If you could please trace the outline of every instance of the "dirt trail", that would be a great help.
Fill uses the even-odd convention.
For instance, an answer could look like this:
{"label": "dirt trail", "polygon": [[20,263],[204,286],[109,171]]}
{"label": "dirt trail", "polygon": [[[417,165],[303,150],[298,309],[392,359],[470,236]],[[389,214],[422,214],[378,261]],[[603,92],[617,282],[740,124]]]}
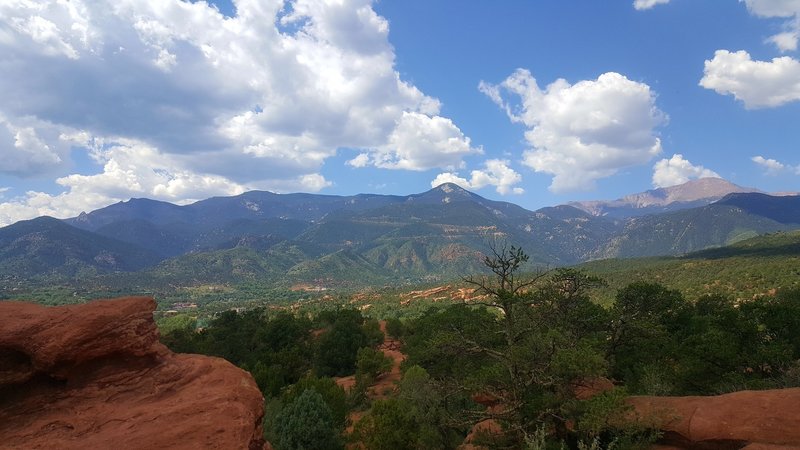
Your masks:
{"label": "dirt trail", "polygon": [[380,328],[384,335],[384,341],[379,347],[383,354],[392,360],[392,367],[390,371],[378,376],[374,383],[368,389],[369,398],[373,400],[386,398],[390,394],[396,389],[401,377],[400,366],[407,356],[401,352],[401,345],[400,341],[389,336],[386,330],[386,321],[380,321]]}
{"label": "dirt trail", "polygon": [[[384,341],[379,345],[378,349],[386,356],[392,360],[392,365],[391,370],[378,376],[373,383],[367,389],[367,395],[370,400],[384,399],[388,397],[396,390],[401,377],[400,366],[407,356],[401,352],[401,345],[400,341],[389,336],[386,330],[386,321],[379,321],[380,328],[384,336]],[[355,375],[351,376],[336,378],[336,383],[347,391],[350,391],[355,385]],[[354,426],[361,418],[364,414],[363,410],[350,413],[349,420],[350,424],[347,429],[348,433],[352,432]]]}

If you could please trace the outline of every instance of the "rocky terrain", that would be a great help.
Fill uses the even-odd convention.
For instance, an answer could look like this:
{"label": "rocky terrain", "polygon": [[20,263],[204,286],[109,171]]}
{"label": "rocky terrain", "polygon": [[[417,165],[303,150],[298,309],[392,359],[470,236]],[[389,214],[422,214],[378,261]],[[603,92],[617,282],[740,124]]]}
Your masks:
{"label": "rocky terrain", "polygon": [[173,353],[159,342],[159,336],[152,314],[156,306],[152,298],[133,297],[72,306],[49,308],[21,302],[0,302],[0,437],[0,449],[84,449],[88,448],[169,449],[266,449],[262,436],[263,398],[251,375],[218,358]]}
{"label": "rocky terrain", "polygon": [[633,415],[647,423],[655,423],[664,433],[662,442],[677,448],[689,449],[704,448],[712,449],[745,448],[752,450],[772,448],[777,449],[800,449],[800,428],[797,413],[797,406],[800,401],[800,388],[759,391],[741,391],[717,396],[703,397],[694,396],[684,397],[631,397],[628,401],[634,408]]}
{"label": "rocky terrain", "polygon": [[[620,425],[627,427],[634,423],[639,423],[645,427],[661,430],[661,436],[651,450],[725,450],[736,449],[759,450],[800,450],[800,429],[796,406],[800,400],[800,387],[760,391],[741,391],[715,396],[691,396],[677,397],[655,396],[631,396],[626,401],[631,410],[626,412]],[[501,427],[494,419],[488,419],[475,424],[460,450],[477,450],[487,448],[472,443],[480,434],[484,440],[500,433]],[[614,387],[609,380],[602,378],[574,385],[576,398],[585,400]],[[485,406],[490,410],[502,408],[492,396],[482,394],[472,397],[475,401]]]}

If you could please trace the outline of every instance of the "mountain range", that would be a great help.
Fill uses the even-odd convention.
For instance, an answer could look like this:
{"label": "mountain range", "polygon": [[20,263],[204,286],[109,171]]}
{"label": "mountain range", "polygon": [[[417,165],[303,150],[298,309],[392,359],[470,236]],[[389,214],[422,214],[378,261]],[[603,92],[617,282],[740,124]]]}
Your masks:
{"label": "mountain range", "polygon": [[360,285],[377,283],[434,281],[482,270],[481,256],[493,241],[501,240],[523,248],[535,263],[548,266],[563,266],[601,258],[675,255],[724,245],[764,233],[800,228],[800,196],[773,196],[740,187],[718,179],[700,179],[675,187],[650,191],[611,202],[582,202],[530,211],[511,203],[488,200],[453,184],[443,184],[424,193],[406,196],[373,195],[339,196],[252,191],[237,196],[212,198],[183,206],[147,199],[133,199],[64,220],[42,217],[0,228],[0,277],[19,279],[42,277],[68,279],[114,273],[134,273],[146,282],[186,284],[252,282],[283,284],[310,283],[317,285]]}

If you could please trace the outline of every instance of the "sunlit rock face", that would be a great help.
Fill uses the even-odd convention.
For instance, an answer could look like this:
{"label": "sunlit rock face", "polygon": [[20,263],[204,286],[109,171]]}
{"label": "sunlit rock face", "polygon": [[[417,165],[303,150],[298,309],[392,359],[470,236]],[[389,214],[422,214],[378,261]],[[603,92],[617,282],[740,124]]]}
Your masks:
{"label": "sunlit rock face", "polygon": [[123,448],[128,449],[189,449],[204,448],[265,449],[262,434],[263,398],[251,375],[220,358],[173,353],[160,343],[153,315],[156,304],[152,298],[131,297],[72,306],[50,307],[11,301],[0,302],[0,437],[0,448],[51,449]]}
{"label": "sunlit rock face", "polygon": [[632,407],[630,415],[643,422],[662,430],[664,442],[679,448],[747,448],[752,450],[766,448],[800,448],[800,418],[797,409],[800,399],[800,388],[757,391],[741,391],[717,396],[659,397],[632,397],[627,401]]}

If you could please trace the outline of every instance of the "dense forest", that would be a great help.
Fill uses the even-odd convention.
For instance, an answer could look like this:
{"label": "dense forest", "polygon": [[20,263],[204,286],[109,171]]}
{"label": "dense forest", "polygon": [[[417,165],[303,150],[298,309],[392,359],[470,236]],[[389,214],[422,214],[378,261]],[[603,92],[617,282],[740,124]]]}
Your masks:
{"label": "dense forest", "polygon": [[[679,291],[640,280],[616,290],[613,303],[599,302],[597,293],[608,288],[604,280],[575,269],[560,269],[529,276],[519,275],[528,256],[520,249],[502,246],[484,260],[492,276],[464,279],[482,294],[469,302],[432,307],[414,316],[388,319],[384,330],[401,343],[405,359],[399,384],[388,396],[368,396],[368,386],[392,364],[376,347],[385,339],[377,319],[364,317],[359,310],[340,307],[314,312],[258,309],[222,312],[200,330],[190,316],[179,315],[161,319],[162,340],[175,351],[218,355],[251,372],[266,397],[265,437],[278,449],[336,449],[356,441],[368,449],[454,448],[462,444],[475,423],[490,419],[500,426],[472,441],[493,448],[640,448],[658,438],[646,421],[625,420],[625,396],[638,394],[659,395],[715,394],[739,390],[800,386],[800,290],[785,290],[744,302],[718,294],[686,299]],[[346,391],[332,378],[355,374],[355,384]],[[586,388],[602,381],[614,384],[594,395],[585,395]]]}

